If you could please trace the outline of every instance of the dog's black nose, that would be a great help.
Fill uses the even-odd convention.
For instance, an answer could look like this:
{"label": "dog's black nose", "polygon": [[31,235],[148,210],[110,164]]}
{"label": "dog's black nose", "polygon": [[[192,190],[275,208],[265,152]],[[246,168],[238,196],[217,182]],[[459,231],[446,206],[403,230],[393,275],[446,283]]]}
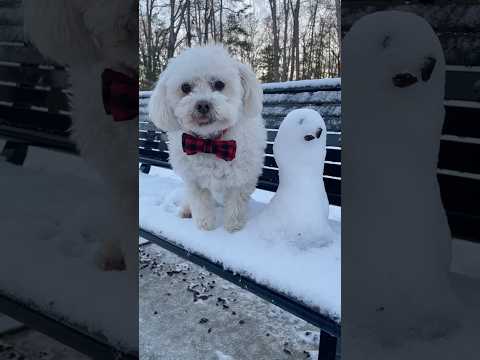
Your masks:
{"label": "dog's black nose", "polygon": [[205,115],[209,113],[211,104],[207,101],[198,101],[196,105],[196,108],[197,112],[203,115]]}

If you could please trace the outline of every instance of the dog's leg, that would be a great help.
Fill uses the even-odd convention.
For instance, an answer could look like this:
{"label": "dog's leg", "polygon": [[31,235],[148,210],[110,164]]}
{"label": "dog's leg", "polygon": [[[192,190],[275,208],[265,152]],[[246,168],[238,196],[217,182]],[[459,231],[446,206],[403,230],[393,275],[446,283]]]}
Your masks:
{"label": "dog's leg", "polygon": [[191,208],[186,198],[182,200],[181,207],[178,216],[181,218],[192,218],[192,213]]}
{"label": "dog's leg", "polygon": [[225,215],[224,226],[226,230],[230,232],[234,232],[242,229],[246,223],[247,217],[247,207],[251,192],[244,189],[235,188],[233,189],[229,189],[225,193],[224,203]]}
{"label": "dog's leg", "polygon": [[121,271],[125,270],[126,266],[124,257],[120,245],[116,239],[107,239],[102,242],[101,248],[96,260],[98,265],[101,270],[106,271]]}
{"label": "dog's leg", "polygon": [[194,220],[199,228],[205,230],[213,230],[215,227],[215,202],[213,197],[210,191],[206,189],[202,189],[193,183],[188,186],[188,198],[192,215]]}

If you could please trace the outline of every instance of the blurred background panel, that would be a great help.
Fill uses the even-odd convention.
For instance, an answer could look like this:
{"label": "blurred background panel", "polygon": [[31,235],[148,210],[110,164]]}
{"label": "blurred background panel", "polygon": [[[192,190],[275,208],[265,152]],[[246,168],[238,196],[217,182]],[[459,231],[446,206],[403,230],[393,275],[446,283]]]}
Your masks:
{"label": "blurred background panel", "polygon": [[[65,7],[68,2],[57,0],[42,2],[8,0],[0,2],[0,278],[0,357],[24,359],[63,358],[138,359],[138,292],[137,269],[130,269],[134,276],[128,276],[128,271],[106,271],[102,264],[102,243],[111,236],[112,223],[129,223],[135,231],[138,225],[138,185],[134,183],[123,188],[122,197],[133,196],[135,205],[132,211],[134,216],[119,218],[111,210],[112,186],[104,173],[118,174],[116,169],[122,162],[113,162],[103,171],[84,158],[85,146],[74,134],[72,101],[94,104],[101,109],[100,117],[91,116],[91,134],[97,132],[99,121],[113,122],[102,107],[101,76],[94,76],[93,68],[115,66],[108,60],[96,65],[87,61],[89,55],[80,53],[78,43],[72,42],[56,48],[63,53],[76,52],[79,61],[75,65],[46,53],[35,44],[26,22],[35,25],[35,36],[47,38],[53,26],[57,34],[68,33],[70,25]],[[137,122],[133,120],[131,136],[119,142],[113,133],[92,157],[103,158],[105,149],[117,146],[117,155],[130,165],[134,174],[137,168],[136,154]],[[85,68],[84,80],[94,100],[82,99],[83,95],[76,91],[72,73]],[[125,47],[125,59],[130,51],[136,66],[138,37]],[[104,15],[91,7],[90,15],[98,24]],[[133,4],[131,12],[137,30],[138,4]],[[136,230],[131,239],[137,257],[136,246],[138,239]],[[126,153],[130,147],[135,155],[128,161]],[[79,37],[78,42],[90,42],[87,31],[83,40]],[[26,19],[26,14],[39,13]],[[115,17],[113,8],[108,16]],[[97,28],[93,22],[90,29]],[[118,61],[127,61],[120,56]]]}

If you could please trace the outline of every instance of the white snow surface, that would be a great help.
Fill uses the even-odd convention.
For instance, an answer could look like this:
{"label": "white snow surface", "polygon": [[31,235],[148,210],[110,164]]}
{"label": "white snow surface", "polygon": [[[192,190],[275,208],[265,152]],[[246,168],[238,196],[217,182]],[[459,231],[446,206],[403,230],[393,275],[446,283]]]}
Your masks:
{"label": "white snow surface", "polygon": [[191,219],[182,219],[177,215],[184,188],[182,180],[170,170],[153,167],[149,175],[140,174],[139,207],[140,226],[144,229],[166,237],[189,251],[203,255],[213,261],[222,263],[225,268],[247,276],[262,284],[278,290],[296,298],[320,312],[340,321],[341,289],[340,257],[341,253],[340,234],[340,207],[330,206],[330,224],[334,232],[331,246],[319,247],[311,244],[307,247],[295,242],[272,238],[267,239],[261,236],[259,230],[251,220],[262,210],[274,194],[257,189],[252,196],[249,206],[249,222],[245,228],[234,234],[227,233],[222,226],[222,211],[218,208],[217,229],[208,232],[199,230]]}
{"label": "white snow surface", "polygon": [[320,86],[327,87],[333,87],[341,85],[341,78],[328,78],[324,79],[305,80],[291,81],[284,82],[266,83],[262,84],[263,89],[269,89],[276,88],[274,89],[287,88],[310,87],[314,86],[316,87]]}
{"label": "white snow surface", "polygon": [[217,350],[215,351],[216,359],[219,360],[234,360],[234,358],[232,356],[224,354],[223,352]]}
{"label": "white snow surface", "polygon": [[[0,254],[0,292],[45,313],[91,334],[105,336],[108,343],[126,350],[138,350],[138,315],[136,311],[128,311],[124,309],[136,309],[138,305],[137,283],[125,272],[101,272],[95,262],[101,239],[97,238],[102,228],[101,222],[105,201],[103,188],[94,175],[78,177],[89,172],[84,162],[78,157],[31,147],[24,166],[16,166],[0,160],[0,223],[2,247]],[[26,219],[27,227],[22,223],[22,219]]]}
{"label": "white snow surface", "polygon": [[[328,87],[335,87],[341,85],[341,78],[325,78],[323,79],[303,80],[282,82],[266,83],[262,83],[261,85],[263,89],[271,89],[275,88],[276,89],[312,87],[321,87],[319,86]],[[150,97],[152,92],[153,91],[140,91],[140,96],[145,97]]]}

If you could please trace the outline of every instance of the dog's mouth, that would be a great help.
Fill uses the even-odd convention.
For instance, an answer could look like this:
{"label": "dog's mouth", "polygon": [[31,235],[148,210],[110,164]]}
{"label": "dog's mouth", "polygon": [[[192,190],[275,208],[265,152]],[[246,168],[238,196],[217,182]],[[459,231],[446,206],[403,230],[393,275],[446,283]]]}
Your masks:
{"label": "dog's mouth", "polygon": [[193,123],[196,125],[201,127],[209,125],[215,122],[215,119],[211,116],[193,116],[192,119]]}

